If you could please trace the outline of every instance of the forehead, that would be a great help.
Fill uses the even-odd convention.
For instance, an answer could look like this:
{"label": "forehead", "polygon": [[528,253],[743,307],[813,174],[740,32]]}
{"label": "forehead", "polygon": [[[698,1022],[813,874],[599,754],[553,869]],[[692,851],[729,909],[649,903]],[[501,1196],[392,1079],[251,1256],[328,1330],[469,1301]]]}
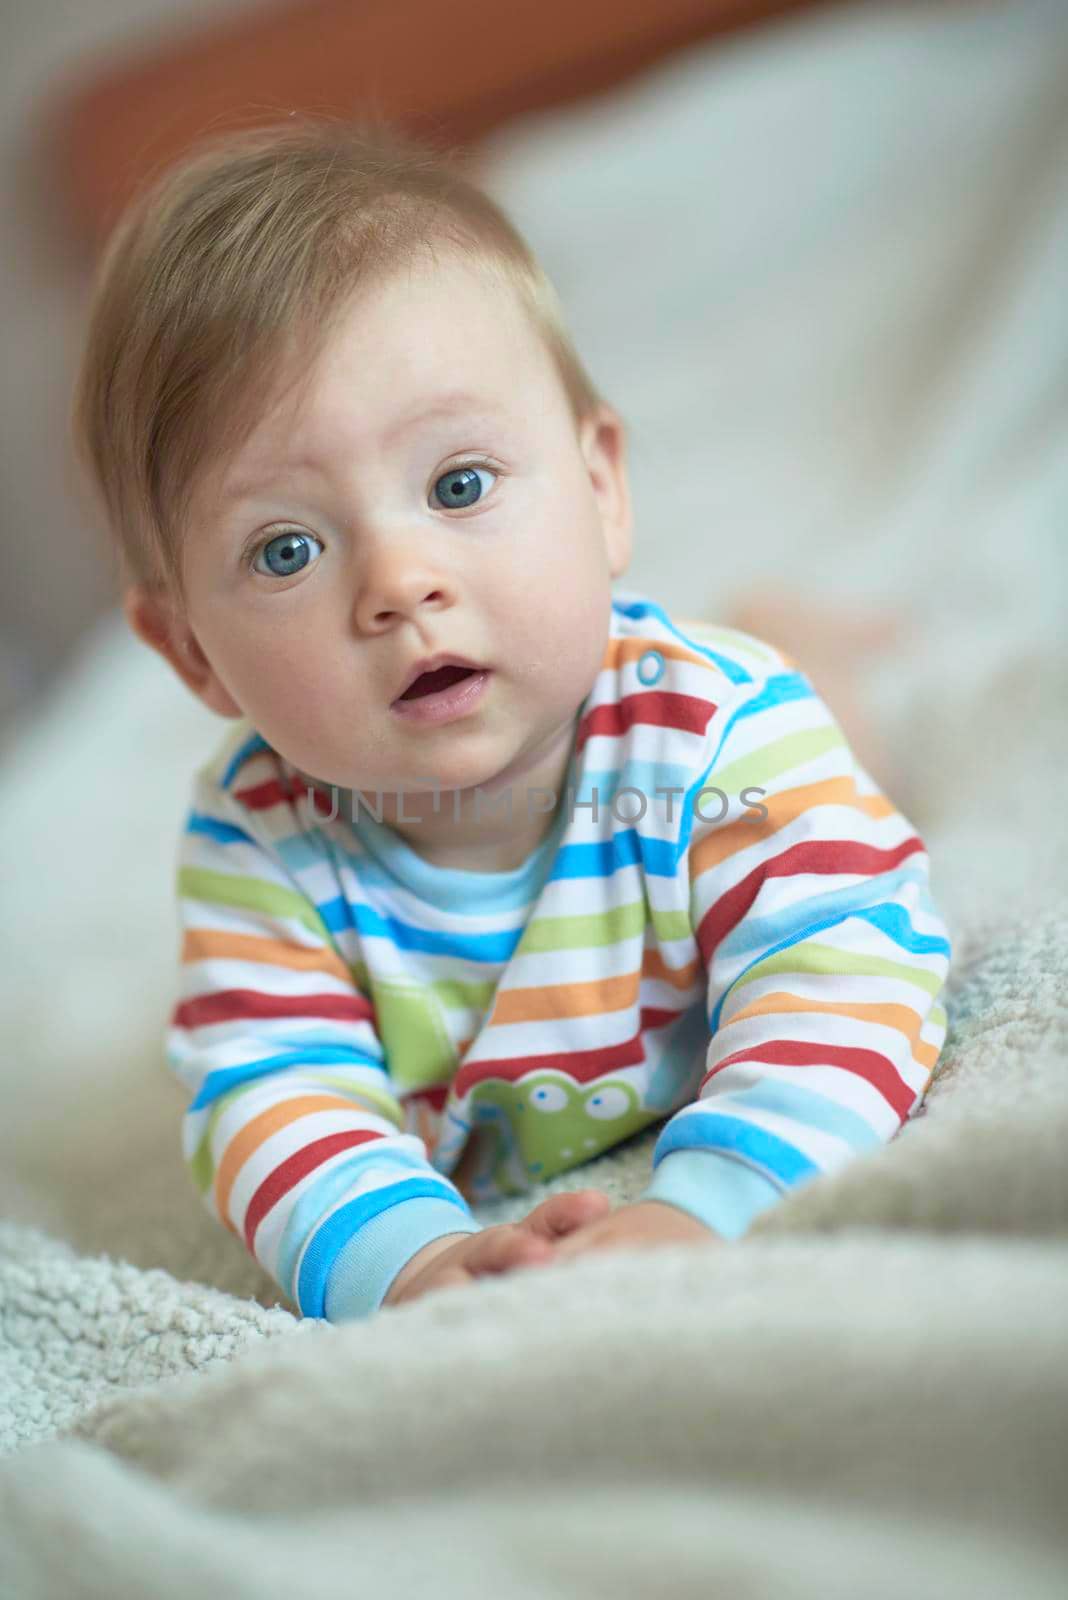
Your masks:
{"label": "forehead", "polygon": [[395,446],[408,430],[461,416],[472,421],[518,420],[542,387],[551,387],[556,376],[549,357],[515,291],[485,268],[447,258],[439,264],[408,266],[383,281],[360,289],[343,309],[316,360],[304,369],[295,364],[277,402],[258,420],[227,465],[220,491],[226,500],[247,490],[251,477],[307,454],[309,460],[332,448],[378,450]]}

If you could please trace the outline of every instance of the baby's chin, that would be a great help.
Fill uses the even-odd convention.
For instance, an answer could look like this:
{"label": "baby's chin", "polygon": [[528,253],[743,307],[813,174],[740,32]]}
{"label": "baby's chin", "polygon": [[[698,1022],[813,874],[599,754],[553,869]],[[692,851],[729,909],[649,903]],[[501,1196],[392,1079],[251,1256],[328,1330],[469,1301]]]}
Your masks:
{"label": "baby's chin", "polygon": [[366,763],[351,751],[298,752],[298,759],[287,757],[292,767],[324,789],[364,795],[368,804],[403,805],[410,816],[425,802],[432,804],[435,795],[480,790],[488,803],[498,796],[498,814],[503,814],[506,792],[511,785],[539,784],[538,769],[561,766],[573,739],[573,718],[568,718],[547,736],[541,731],[525,735],[469,725],[454,724],[424,731],[413,747],[390,760],[386,752],[369,750]]}

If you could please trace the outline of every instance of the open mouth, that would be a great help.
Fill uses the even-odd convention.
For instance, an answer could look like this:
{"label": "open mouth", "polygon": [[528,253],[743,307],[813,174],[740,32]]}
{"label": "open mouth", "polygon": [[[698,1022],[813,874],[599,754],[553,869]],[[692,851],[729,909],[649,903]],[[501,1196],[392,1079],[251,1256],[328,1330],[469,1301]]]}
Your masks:
{"label": "open mouth", "polygon": [[454,662],[422,674],[391,704],[392,715],[416,725],[439,726],[457,721],[474,713],[482,703],[493,675],[490,669],[464,666]]}
{"label": "open mouth", "polygon": [[476,669],[463,667],[456,665],[447,665],[432,671],[421,674],[398,699],[403,700],[414,699],[437,693],[475,674]]}

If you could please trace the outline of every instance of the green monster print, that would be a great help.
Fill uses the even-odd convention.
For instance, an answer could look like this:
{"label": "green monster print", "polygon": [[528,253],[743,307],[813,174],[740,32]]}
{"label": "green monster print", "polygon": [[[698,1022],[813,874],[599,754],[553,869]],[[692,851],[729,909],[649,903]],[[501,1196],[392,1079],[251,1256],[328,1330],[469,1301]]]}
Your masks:
{"label": "green monster print", "polygon": [[471,1090],[472,1123],[480,1131],[482,1155],[473,1188],[477,1195],[480,1179],[490,1174],[502,1194],[520,1194],[532,1185],[591,1159],[662,1117],[663,1110],[643,1107],[630,1083],[607,1079],[582,1087],[562,1073],[538,1071],[513,1082],[493,1078],[479,1083]]}

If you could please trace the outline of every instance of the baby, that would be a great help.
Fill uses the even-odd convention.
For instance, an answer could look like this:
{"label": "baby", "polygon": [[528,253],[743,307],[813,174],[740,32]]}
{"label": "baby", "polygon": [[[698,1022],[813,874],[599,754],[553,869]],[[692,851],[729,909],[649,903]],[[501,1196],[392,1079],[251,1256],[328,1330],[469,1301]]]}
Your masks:
{"label": "baby", "polygon": [[[819,692],[782,647],[733,626],[674,622],[652,598],[613,587],[631,560],[631,525],[623,421],[592,384],[568,336],[555,292],[514,226],[457,164],[384,126],[295,120],[212,140],[160,177],[122,216],[101,260],[76,398],[75,435],[117,541],[129,625],[229,727],[193,780],[177,867],[183,962],[166,1057],[187,1092],[183,1154],[204,1202],[306,1316],[345,1321],[475,1278],[607,1247],[734,1241],[784,1196],[889,1140],[920,1107],[947,1032],[940,996],[951,955],[922,840],[861,765]],[[648,1187],[618,1208],[590,1187],[542,1201],[520,1223],[480,1226],[469,1205],[525,1192],[659,1123]]]}

